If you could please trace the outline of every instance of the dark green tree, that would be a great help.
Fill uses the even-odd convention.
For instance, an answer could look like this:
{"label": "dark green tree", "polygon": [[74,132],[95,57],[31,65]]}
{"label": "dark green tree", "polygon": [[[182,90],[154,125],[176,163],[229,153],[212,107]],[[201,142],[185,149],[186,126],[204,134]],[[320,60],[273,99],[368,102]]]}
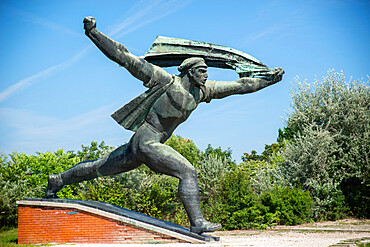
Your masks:
{"label": "dark green tree", "polygon": [[[314,206],[319,217],[337,218],[339,213],[349,207],[351,213],[358,217],[370,217],[370,166],[369,162],[370,146],[370,78],[367,82],[361,81],[345,80],[344,75],[330,70],[327,76],[322,81],[316,80],[312,83],[302,82],[297,79],[292,96],[292,106],[293,110],[288,116],[287,125],[283,133],[293,138],[287,145],[282,154],[285,161],[281,167],[289,182],[293,185],[309,191],[316,200]],[[328,212],[333,214],[325,216]]]}

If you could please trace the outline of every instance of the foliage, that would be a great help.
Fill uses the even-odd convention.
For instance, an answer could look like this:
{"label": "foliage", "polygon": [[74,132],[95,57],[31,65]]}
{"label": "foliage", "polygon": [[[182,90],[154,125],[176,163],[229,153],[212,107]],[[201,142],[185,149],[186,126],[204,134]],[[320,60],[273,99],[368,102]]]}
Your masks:
{"label": "foliage", "polygon": [[249,175],[249,179],[254,192],[259,195],[267,191],[273,190],[277,186],[286,186],[286,182],[283,176],[275,163],[264,161],[255,160],[246,161],[241,163],[239,167]]}
{"label": "foliage", "polygon": [[[281,206],[276,200],[280,196],[273,196],[275,192],[271,192],[272,186],[261,185],[257,180],[264,181],[269,176],[273,179],[273,174],[265,171],[273,170],[267,162],[256,161],[246,162],[238,167],[231,158],[231,149],[212,148],[209,144],[205,152],[201,152],[191,141],[178,136],[172,138],[170,144],[176,144],[175,148],[186,155],[188,159],[196,162],[202,207],[206,217],[213,221],[220,221],[226,229],[266,228],[279,222],[297,223],[301,218],[292,220],[291,213],[285,214],[275,208],[290,208],[285,205]],[[188,227],[188,220],[184,209],[177,196],[178,179],[155,173],[145,166],[141,166],[137,169],[116,176],[100,178],[67,186],[58,193],[61,198],[102,201],[123,207],[161,219]],[[102,143],[93,142],[89,147],[82,146],[82,150],[75,153],[70,151],[66,153],[61,150],[33,155],[14,153],[9,156],[13,159],[9,161],[5,155],[1,155],[1,191],[5,196],[1,197],[2,221],[2,225],[16,225],[17,216],[15,201],[27,197],[42,197],[46,186],[47,175],[51,173],[59,173],[71,167],[87,157],[93,159],[103,157],[110,148]],[[266,206],[262,202],[262,197],[266,202]],[[280,205],[274,208],[270,205]]]}
{"label": "foliage", "polygon": [[[173,214],[181,206],[176,197],[177,191],[177,183],[176,179],[157,174],[149,174],[146,169],[136,169],[129,172],[116,176],[99,178],[88,182],[89,186],[86,194],[77,199],[84,200],[103,201],[109,203],[132,210],[160,219],[169,220],[168,214]],[[184,222],[176,222],[178,225]]]}
{"label": "foliage", "polygon": [[280,155],[280,151],[284,148],[287,141],[292,139],[291,133],[285,127],[284,130],[278,129],[278,135],[277,142],[270,145],[266,144],[264,150],[261,155],[258,155],[256,151],[254,150],[251,151],[251,154],[247,153],[244,153],[244,154],[241,158],[243,162],[252,161],[265,161],[270,163],[275,161],[271,159],[275,159]]}
{"label": "foliage", "polygon": [[[317,80],[312,84],[301,82],[297,79],[296,87],[293,88],[292,103],[293,111],[288,117],[286,130],[295,138],[282,153],[286,161],[282,164],[283,173],[287,174],[287,179],[295,186],[310,190],[313,197],[318,199],[314,205],[315,218],[319,217],[324,218],[335,219],[345,212],[348,206],[353,214],[359,217],[369,217],[370,195],[369,157],[370,149],[370,79],[366,82],[352,81],[346,82],[343,73],[340,74],[330,70],[328,76],[321,82]],[[332,210],[329,215],[325,215],[328,209]]]}
{"label": "foliage", "polygon": [[[246,229],[260,225],[265,223],[263,218],[261,218],[261,208],[258,207],[258,199],[255,193],[253,193],[250,180],[247,173],[246,174],[243,170],[238,168],[226,174],[219,182],[219,187],[217,196],[211,198],[211,202],[208,206],[206,213],[208,217],[212,216],[213,221],[222,223],[224,229]],[[242,221],[241,218],[245,218]]]}
{"label": "foliage", "polygon": [[202,158],[205,157],[209,156],[211,155],[216,156],[223,160],[223,161],[227,163],[227,165],[230,169],[234,169],[237,165],[235,161],[235,160],[232,159],[232,150],[229,148],[223,151],[221,147],[215,148],[212,147],[211,144],[208,144],[207,148],[205,150],[202,154]]}
{"label": "foliage", "polygon": [[[0,220],[1,226],[14,226],[17,222],[17,212],[16,201],[29,197],[37,197],[42,198],[47,184],[48,174],[58,174],[78,163],[87,155],[102,155],[110,147],[104,146],[104,141],[99,145],[93,142],[90,147],[83,147],[83,150],[76,155],[72,151],[65,152],[61,149],[55,152],[37,153],[34,155],[30,155],[14,152],[9,155],[10,159],[4,154],[0,154]],[[61,198],[79,199],[86,189],[88,182],[70,185],[63,188],[59,194]]]}
{"label": "foliage", "polygon": [[338,171],[332,168],[335,164],[335,160],[332,159],[332,155],[337,149],[334,139],[327,130],[318,129],[312,125],[304,129],[305,135],[299,134],[296,136],[294,141],[288,144],[286,149],[283,153],[284,162],[282,162],[280,167],[288,182],[293,186],[301,189],[310,191],[312,196],[315,200],[313,211],[313,215],[314,219],[329,219],[334,220],[343,216],[346,209],[343,195],[338,183],[335,179]]}
{"label": "foliage", "polygon": [[309,221],[312,199],[309,194],[297,189],[293,189],[286,187],[275,186],[256,194],[255,187],[255,179],[261,169],[253,165],[264,167],[268,164],[264,162],[256,161],[252,163],[246,162],[240,165],[235,169],[228,172],[220,180],[216,195],[210,199],[210,202],[205,209],[207,217],[212,217],[212,220],[221,222],[225,229],[231,230],[234,229],[245,229],[256,228],[261,229],[278,224],[287,224],[291,225]]}
{"label": "foliage", "polygon": [[104,141],[102,141],[98,146],[98,143],[93,141],[94,142],[91,142],[90,146],[87,146],[81,145],[82,148],[83,149],[77,152],[77,157],[79,157],[82,161],[93,160],[104,157],[106,155],[113,151],[113,147],[112,147],[105,145]]}
{"label": "foliage", "polygon": [[2,226],[8,226],[15,225],[17,221],[17,214],[16,201],[26,197],[43,197],[44,191],[47,181],[47,177],[49,173],[59,173],[68,168],[80,160],[76,157],[72,157],[71,153],[65,153],[60,149],[54,153],[48,152],[43,154],[39,153],[36,155],[28,155],[21,153],[14,152],[9,155],[11,159],[10,161],[5,155],[1,154],[0,177],[0,191],[1,195],[0,200],[0,221]]}
{"label": "foliage", "polygon": [[281,148],[285,146],[281,143],[274,143],[270,145],[266,144],[265,147],[265,148],[261,155],[259,155],[258,156],[257,151],[253,150],[252,149],[251,154],[247,153],[244,153],[244,154],[241,158],[243,162],[250,161],[270,161],[270,159],[273,155],[277,155],[281,149]]}
{"label": "foliage", "polygon": [[18,233],[17,228],[12,228],[1,232],[0,230],[0,246],[17,246],[18,237]]}
{"label": "foliage", "polygon": [[200,160],[201,155],[201,151],[197,148],[192,140],[182,138],[180,135],[176,136],[172,135],[165,143],[167,145],[171,147],[178,152],[189,161],[192,165],[196,167]]}
{"label": "foliage", "polygon": [[230,170],[230,164],[226,161],[226,157],[218,156],[214,153],[210,153],[206,155],[203,155],[198,167],[197,171],[198,182],[200,193],[200,197],[203,202],[206,203],[217,193],[217,188],[219,180]]}
{"label": "foliage", "polygon": [[261,201],[264,206],[267,207],[269,212],[274,214],[275,216],[276,223],[282,225],[295,225],[305,223],[311,221],[311,209],[313,202],[309,192],[304,192],[298,189],[294,188],[282,187],[276,186],[272,190],[268,190],[261,195]]}
{"label": "foliage", "polygon": [[343,75],[330,70],[328,76],[321,82],[317,80],[313,83],[301,82],[297,79],[296,84],[293,88],[292,103],[293,112],[288,115],[287,124],[283,130],[279,129],[277,142],[266,146],[261,155],[252,149],[251,154],[245,153],[242,160],[253,165],[257,174],[252,178],[253,186],[258,193],[269,190],[276,184],[309,191],[314,199],[312,214],[313,219],[337,219],[343,217],[347,214],[353,214],[358,217],[369,217],[370,193],[369,173],[370,121],[369,117],[370,103],[370,97],[369,80],[365,82],[352,81],[346,82]]}

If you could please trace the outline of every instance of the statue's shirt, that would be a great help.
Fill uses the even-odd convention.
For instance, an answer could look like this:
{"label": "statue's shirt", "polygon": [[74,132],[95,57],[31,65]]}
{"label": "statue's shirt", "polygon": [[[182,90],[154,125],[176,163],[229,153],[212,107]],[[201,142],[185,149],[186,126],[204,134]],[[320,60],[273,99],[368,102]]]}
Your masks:
{"label": "statue's shirt", "polygon": [[[151,88],[132,100],[114,113],[112,116],[120,125],[129,130],[136,131],[140,126],[146,120],[160,131],[171,132],[181,123],[185,121],[201,101],[210,102],[210,91],[205,87],[202,89],[196,86],[190,92],[182,87],[180,77],[171,75],[156,66],[149,82],[144,83],[144,86]],[[207,83],[212,89],[212,81],[207,81]]]}
{"label": "statue's shirt", "polygon": [[150,110],[146,119],[149,124],[153,125],[157,129],[162,132],[164,132],[168,135],[170,135],[178,125],[185,121],[190,115],[193,110],[197,107],[200,102],[203,95],[200,88],[196,87],[190,92],[182,87],[181,82],[181,78],[174,76],[174,81],[169,87],[154,103]]}

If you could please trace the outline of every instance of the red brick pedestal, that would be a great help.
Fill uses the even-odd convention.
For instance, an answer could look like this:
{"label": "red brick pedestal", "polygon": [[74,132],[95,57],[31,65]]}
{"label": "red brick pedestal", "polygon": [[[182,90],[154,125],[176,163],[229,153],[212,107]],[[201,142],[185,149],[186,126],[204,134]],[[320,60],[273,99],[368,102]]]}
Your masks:
{"label": "red brick pedestal", "polygon": [[127,244],[136,243],[185,243],[187,242],[198,243],[205,242],[158,227],[98,209],[72,203],[66,203],[43,201],[26,201],[17,201],[19,214],[18,231],[18,244],[64,243],[123,243]]}

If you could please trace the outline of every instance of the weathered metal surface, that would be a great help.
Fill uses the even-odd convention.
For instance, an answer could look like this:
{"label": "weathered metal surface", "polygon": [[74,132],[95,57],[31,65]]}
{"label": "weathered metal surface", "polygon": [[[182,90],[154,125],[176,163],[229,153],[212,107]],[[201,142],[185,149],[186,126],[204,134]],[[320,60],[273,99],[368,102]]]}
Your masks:
{"label": "weathered metal surface", "polygon": [[227,69],[233,69],[238,73],[240,77],[265,77],[273,74],[271,69],[255,58],[245,53],[229,47],[202,42],[161,36],[157,36],[151,47],[149,49],[144,56],[144,59],[152,63],[161,67],[179,66],[184,59],[191,57],[200,57],[204,58],[208,66]]}
{"label": "weathered metal surface", "polygon": [[[284,72],[282,68],[271,69],[250,55],[227,47],[200,42],[163,37],[158,37],[143,59],[133,55],[123,45],[111,39],[96,29],[96,20],[92,17],[85,17],[84,22],[85,33],[107,57],[125,68],[136,78],[142,81],[144,86],[150,89],[127,104],[113,115],[114,119],[125,128],[136,132],[127,144],[122,145],[108,155],[101,159],[82,162],[60,174],[49,175],[48,186],[45,194],[46,198],[57,198],[56,194],[63,186],[96,178],[100,176],[109,176],[132,170],[144,163],[153,171],[179,178],[178,195],[188,215],[190,222],[190,231],[197,234],[215,231],[221,228],[221,224],[208,222],[203,216],[200,207],[196,170],[191,163],[175,150],[164,144],[178,126],[185,121],[201,102],[209,102],[213,99],[221,99],[232,95],[252,93],[281,81]],[[204,63],[210,66],[235,70],[243,78],[233,81],[220,81],[208,80],[208,75]],[[164,67],[180,65],[181,75],[173,75],[153,64]],[[257,79],[249,77],[263,77]]]}

